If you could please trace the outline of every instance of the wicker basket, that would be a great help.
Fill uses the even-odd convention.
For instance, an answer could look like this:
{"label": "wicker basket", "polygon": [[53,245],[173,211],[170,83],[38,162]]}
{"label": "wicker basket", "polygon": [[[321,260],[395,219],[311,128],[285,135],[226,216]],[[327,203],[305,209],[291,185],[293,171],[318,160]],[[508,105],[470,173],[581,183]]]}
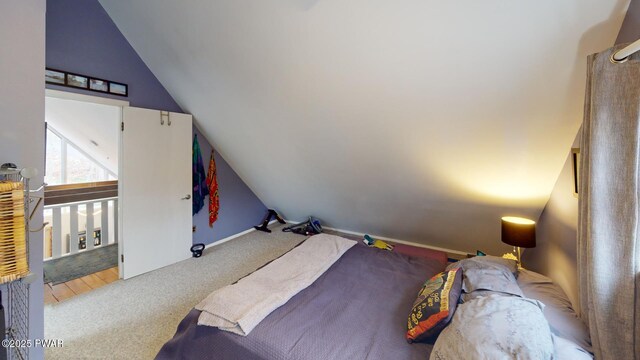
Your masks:
{"label": "wicker basket", "polygon": [[23,184],[22,182],[0,182],[0,283],[6,283],[20,278],[26,276],[29,272],[27,260],[27,256],[25,234],[25,214]]}

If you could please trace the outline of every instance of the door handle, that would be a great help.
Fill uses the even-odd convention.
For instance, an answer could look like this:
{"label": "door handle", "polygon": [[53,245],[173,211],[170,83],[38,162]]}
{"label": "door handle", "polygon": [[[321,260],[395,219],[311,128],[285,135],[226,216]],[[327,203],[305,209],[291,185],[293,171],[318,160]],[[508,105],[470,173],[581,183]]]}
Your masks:
{"label": "door handle", "polygon": [[191,195],[189,194],[188,194],[184,197],[180,199],[184,200],[188,200],[191,199]]}

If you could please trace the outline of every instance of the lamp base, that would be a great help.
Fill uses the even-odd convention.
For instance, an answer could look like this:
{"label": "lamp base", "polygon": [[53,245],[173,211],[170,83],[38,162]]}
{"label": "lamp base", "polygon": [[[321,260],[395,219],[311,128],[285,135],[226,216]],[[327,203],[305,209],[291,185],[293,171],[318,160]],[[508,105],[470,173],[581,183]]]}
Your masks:
{"label": "lamp base", "polygon": [[521,260],[521,248],[519,247],[514,247],[517,252],[517,265],[518,269],[523,269],[522,263]]}

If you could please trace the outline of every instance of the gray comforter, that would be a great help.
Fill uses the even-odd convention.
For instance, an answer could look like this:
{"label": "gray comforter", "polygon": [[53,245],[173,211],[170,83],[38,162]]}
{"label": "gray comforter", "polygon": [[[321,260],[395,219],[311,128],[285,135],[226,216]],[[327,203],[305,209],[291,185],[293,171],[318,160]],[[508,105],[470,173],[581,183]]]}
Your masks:
{"label": "gray comforter", "polygon": [[497,293],[478,297],[459,305],[450,324],[440,334],[435,344],[430,359],[434,360],[493,359],[548,360],[554,359],[554,347],[552,335],[548,324],[542,313],[543,304],[536,300]]}
{"label": "gray comforter", "polygon": [[310,286],[293,297],[287,303],[270,314],[245,337],[210,327],[196,325],[200,311],[192,310],[179,325],[175,337],[165,344],[157,356],[158,359],[267,359],[271,360],[298,359],[322,360],[329,359],[428,359],[432,346],[427,344],[409,344],[405,339],[407,317],[417,294],[424,281],[444,269],[445,264],[430,260],[411,258],[399,254],[358,245],[350,249],[326,272]]}

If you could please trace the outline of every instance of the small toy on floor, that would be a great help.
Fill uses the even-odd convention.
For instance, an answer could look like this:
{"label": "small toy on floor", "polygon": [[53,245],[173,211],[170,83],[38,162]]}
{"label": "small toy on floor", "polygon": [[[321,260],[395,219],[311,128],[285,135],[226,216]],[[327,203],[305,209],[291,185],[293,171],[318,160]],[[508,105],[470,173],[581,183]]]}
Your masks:
{"label": "small toy on floor", "polygon": [[373,247],[380,248],[380,249],[392,251],[394,247],[394,246],[383,241],[374,239],[370,236],[366,234],[365,233],[363,242],[368,246]]}

